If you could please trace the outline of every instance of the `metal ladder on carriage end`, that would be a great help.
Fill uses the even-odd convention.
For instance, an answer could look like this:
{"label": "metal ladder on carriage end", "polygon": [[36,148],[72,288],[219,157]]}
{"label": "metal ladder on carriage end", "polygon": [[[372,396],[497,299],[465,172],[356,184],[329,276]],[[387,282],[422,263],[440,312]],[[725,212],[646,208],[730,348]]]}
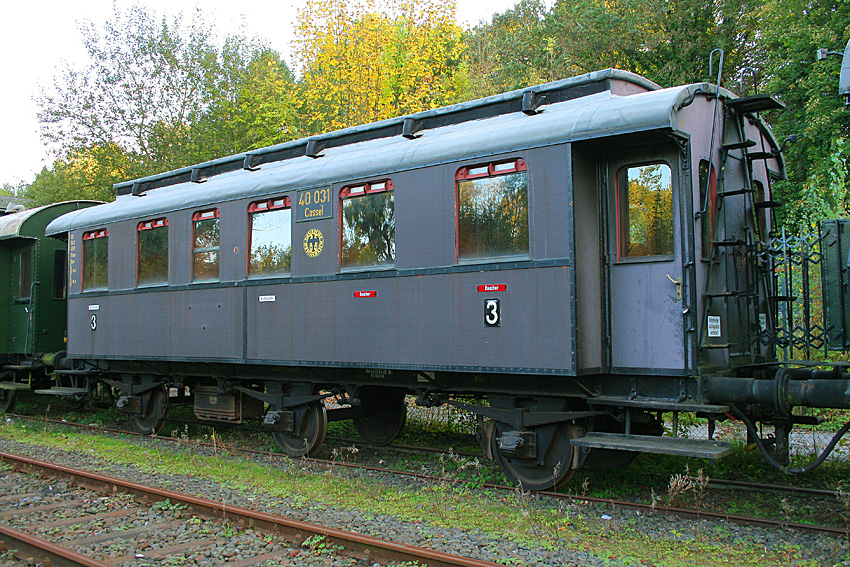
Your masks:
{"label": "metal ladder on carriage end", "polygon": [[[782,107],[773,97],[758,94],[725,102],[728,110],[723,116],[722,139],[728,139],[729,127],[733,127],[736,141],[721,143],[720,172],[716,184],[713,231],[711,235],[706,289],[703,305],[703,314],[699,336],[699,350],[724,350],[731,356],[749,356],[754,362],[754,341],[749,339],[753,321],[757,321],[761,332],[762,325],[758,310],[758,295],[759,277],[755,264],[757,246],[752,231],[745,229],[744,239],[726,236],[728,225],[724,222],[724,239],[718,238],[721,221],[725,219],[724,210],[725,200],[730,197],[741,196],[748,200],[753,214],[760,208],[779,206],[774,201],[756,201],[752,166],[753,160],[775,158],[772,152],[763,151],[764,143],[763,136],[760,143],[747,138],[743,122],[745,114]],[[726,342],[711,343],[709,333],[713,328],[709,324],[713,302],[717,299],[734,300],[737,313],[737,330],[740,343]],[[743,188],[727,189],[727,163],[730,158],[742,160],[745,174]],[[736,253],[742,246],[745,252],[746,268],[744,286],[741,285]],[[706,180],[706,199],[709,199],[709,187],[713,163],[709,162],[709,169]],[[722,285],[718,286],[717,269],[722,264],[724,268]],[[729,310],[728,303],[725,312],[727,320],[727,336],[731,335],[729,327]],[[741,159],[729,155],[732,151],[742,151]],[[760,145],[761,151],[752,152],[748,150]],[[729,114],[734,118],[730,125],[726,119]],[[758,223],[754,217],[752,226],[757,227]],[[707,206],[702,209],[708,213]]]}

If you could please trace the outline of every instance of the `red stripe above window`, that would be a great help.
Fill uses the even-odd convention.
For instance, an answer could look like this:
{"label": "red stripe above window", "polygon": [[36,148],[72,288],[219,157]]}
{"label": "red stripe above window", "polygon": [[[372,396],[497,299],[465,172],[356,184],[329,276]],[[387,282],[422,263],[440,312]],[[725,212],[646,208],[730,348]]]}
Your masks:
{"label": "red stripe above window", "polygon": [[149,221],[144,221],[138,224],[138,231],[148,230],[158,228],[165,226],[168,226],[168,222],[167,218],[162,218]]}
{"label": "red stripe above window", "polygon": [[359,197],[363,195],[380,193],[394,190],[394,185],[391,179],[386,179],[360,184],[345,186],[340,192],[340,198],[342,199]]}
{"label": "red stripe above window", "polygon": [[95,231],[85,232],[83,235],[83,240],[87,240],[105,237],[109,236],[108,235],[108,229],[101,229]]}
{"label": "red stripe above window", "polygon": [[456,180],[469,179],[522,171],[526,171],[528,167],[524,159],[512,159],[505,161],[500,161],[484,164],[462,167],[456,172]]}
{"label": "red stripe above window", "polygon": [[192,219],[194,221],[206,220],[220,217],[218,208],[204,211],[199,211],[194,213]]}
{"label": "red stripe above window", "polygon": [[249,213],[278,209],[291,208],[290,199],[288,196],[284,196],[267,200],[259,201],[251,203],[248,208]]}

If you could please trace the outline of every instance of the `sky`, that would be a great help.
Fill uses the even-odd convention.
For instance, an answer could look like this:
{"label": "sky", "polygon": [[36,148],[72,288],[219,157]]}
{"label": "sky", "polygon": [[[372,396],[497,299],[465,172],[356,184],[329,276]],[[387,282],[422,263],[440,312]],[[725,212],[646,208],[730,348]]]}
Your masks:
{"label": "sky", "polygon": [[[0,123],[0,185],[30,183],[44,166],[50,166],[54,158],[39,138],[36,106],[33,100],[41,88],[52,85],[54,77],[66,61],[76,67],[84,65],[86,58],[77,24],[88,19],[98,26],[112,15],[113,0],[83,0],[76,2],[65,0],[36,0],[35,5],[24,2],[10,2],[4,7],[0,25]],[[245,2],[225,0],[141,0],[142,4],[158,13],[175,14],[181,12],[188,17],[198,5],[202,8],[208,20],[214,22],[221,33],[234,32],[244,29],[245,35],[263,37],[289,62],[294,17],[305,0],[253,0]],[[491,15],[512,8],[518,0],[458,0],[458,23],[465,27],[490,19]],[[134,2],[128,0],[115,0],[118,8],[126,8]]]}

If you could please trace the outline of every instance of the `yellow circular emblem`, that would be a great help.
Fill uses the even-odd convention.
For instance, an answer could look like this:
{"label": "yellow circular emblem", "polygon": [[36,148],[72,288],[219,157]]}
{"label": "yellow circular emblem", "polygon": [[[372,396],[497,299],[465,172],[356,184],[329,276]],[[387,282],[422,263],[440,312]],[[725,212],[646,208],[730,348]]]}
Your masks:
{"label": "yellow circular emblem", "polygon": [[322,252],[324,241],[323,235],[321,231],[317,229],[309,229],[306,234],[303,242],[304,250],[308,257],[315,258]]}

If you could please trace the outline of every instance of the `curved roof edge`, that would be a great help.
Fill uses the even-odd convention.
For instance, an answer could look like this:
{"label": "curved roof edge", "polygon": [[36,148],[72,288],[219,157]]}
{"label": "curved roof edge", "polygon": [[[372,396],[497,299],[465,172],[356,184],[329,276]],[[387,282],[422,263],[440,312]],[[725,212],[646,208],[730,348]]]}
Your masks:
{"label": "curved roof edge", "polygon": [[92,205],[102,204],[102,201],[84,200],[77,200],[75,201],[65,201],[42,206],[2,216],[0,216],[0,240],[16,238],[31,238],[26,236],[22,236],[20,232],[26,222],[30,219],[46,211],[72,204],[78,205],[77,210],[81,209],[80,204]]}

